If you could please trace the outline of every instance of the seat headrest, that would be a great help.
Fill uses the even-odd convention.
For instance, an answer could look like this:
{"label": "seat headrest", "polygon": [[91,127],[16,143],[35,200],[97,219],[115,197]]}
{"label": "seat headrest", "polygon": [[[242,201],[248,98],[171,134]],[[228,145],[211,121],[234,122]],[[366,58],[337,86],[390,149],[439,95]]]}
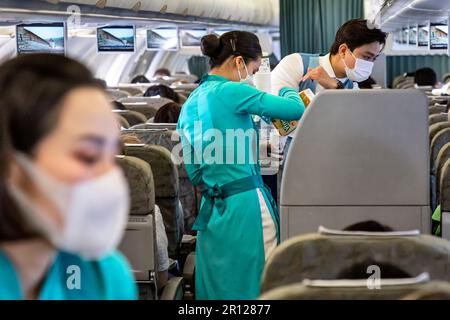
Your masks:
{"label": "seat headrest", "polygon": [[171,153],[163,147],[154,145],[131,145],[133,146],[125,145],[125,155],[135,157],[141,159],[150,165],[154,176],[155,192],[155,196],[158,198],[169,198],[178,196],[179,184],[177,167],[172,160]]}
{"label": "seat headrest", "polygon": [[431,163],[434,167],[439,152],[444,145],[450,142],[450,128],[445,128],[438,132],[434,137],[431,143]]}
{"label": "seat headrest", "polygon": [[155,203],[155,189],[153,176],[151,167],[148,163],[135,157],[127,156],[121,156],[116,158],[116,160],[123,170],[129,184],[131,203],[130,215],[139,215],[146,216],[154,213]]}
{"label": "seat headrest", "polygon": [[440,113],[442,114],[434,114],[430,116],[429,117],[429,124],[430,126],[439,122],[447,122],[449,119],[447,114]]}
{"label": "seat headrest", "polygon": [[269,291],[260,296],[259,300],[388,300],[411,299],[415,296],[419,297],[418,293],[446,292],[450,292],[450,284],[446,282],[435,281],[429,282],[421,282],[413,284],[387,286],[383,285],[378,290],[371,290],[368,286],[362,287],[335,287],[331,288],[327,287],[315,287],[309,286],[303,283],[298,283],[277,288]]}
{"label": "seat headrest", "polygon": [[403,270],[410,275],[417,275],[428,271],[432,280],[450,280],[450,242],[442,239],[426,235],[408,237],[350,236],[332,236],[317,234],[308,234],[291,239],[281,244],[268,259],[263,276],[262,292],[278,287],[311,279],[335,280],[343,270],[347,270],[356,264],[372,260],[380,263],[391,264]]}

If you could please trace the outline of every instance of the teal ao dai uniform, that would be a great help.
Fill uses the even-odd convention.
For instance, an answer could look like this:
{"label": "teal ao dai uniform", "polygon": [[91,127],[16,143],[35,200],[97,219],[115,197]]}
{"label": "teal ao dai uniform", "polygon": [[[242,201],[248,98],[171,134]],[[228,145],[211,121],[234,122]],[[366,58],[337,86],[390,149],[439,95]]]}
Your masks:
{"label": "teal ao dai uniform", "polygon": [[[269,249],[273,249],[279,242],[279,218],[277,209],[270,192],[262,183],[258,161],[258,136],[252,117],[256,115],[267,118],[287,120],[299,120],[306,108],[295,90],[287,88],[281,90],[279,96],[264,93],[244,83],[233,82],[216,74],[203,77],[201,84],[191,95],[183,106],[178,125],[183,147],[183,157],[189,177],[193,184],[205,188],[201,208],[194,227],[198,231],[196,255],[196,298],[201,300],[206,299],[256,299],[260,292],[260,280]],[[242,132],[255,133],[246,135],[244,139],[231,136]],[[265,230],[269,230],[268,235],[272,234],[272,239],[265,239]]]}

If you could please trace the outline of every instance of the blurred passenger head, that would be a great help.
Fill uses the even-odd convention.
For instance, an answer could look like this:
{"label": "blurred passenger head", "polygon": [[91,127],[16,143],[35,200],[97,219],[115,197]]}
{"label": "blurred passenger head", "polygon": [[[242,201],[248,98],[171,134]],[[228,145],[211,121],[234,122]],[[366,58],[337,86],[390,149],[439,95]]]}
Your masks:
{"label": "blurred passenger head", "polygon": [[252,33],[244,31],[232,31],[226,33],[219,37],[213,34],[208,35],[202,38],[201,44],[201,48],[204,55],[210,58],[210,64],[212,69],[218,71],[223,74],[232,81],[237,82],[247,80],[255,74],[259,69],[261,63],[262,51],[258,37]]}
{"label": "blurred passenger head", "polygon": [[158,96],[169,99],[177,103],[179,103],[179,97],[177,93],[171,88],[167,86],[163,85],[155,85],[150,87],[149,87],[145,93],[144,94],[145,97],[151,97]]}
{"label": "blurred passenger head", "polygon": [[412,276],[408,273],[402,269],[396,266],[389,263],[382,262],[369,259],[363,262],[354,264],[350,267],[341,271],[338,275],[336,279],[344,279],[353,280],[364,279],[368,279],[371,274],[372,273],[368,273],[369,267],[374,266],[378,267],[380,271],[380,275],[381,279],[394,279],[411,278]]}
{"label": "blurred passenger head", "polygon": [[[0,66],[0,94],[2,151],[4,155],[0,179],[0,241],[27,239],[38,235],[67,250],[87,254],[102,253],[106,246],[110,249],[116,245],[121,230],[124,210],[126,215],[128,203],[126,183],[115,162],[119,139],[119,133],[115,116],[111,111],[111,105],[105,93],[99,89],[90,71],[80,63],[60,55],[34,54],[17,57]],[[110,210],[111,204],[119,209],[108,212],[108,217],[103,216],[102,226],[97,225],[95,221],[102,210]],[[105,232],[112,233],[105,237]],[[97,199],[91,198],[94,193]]]}
{"label": "blurred passenger head", "polygon": [[419,86],[432,86],[434,87],[437,83],[437,77],[436,73],[433,69],[429,68],[423,68],[416,70],[416,71],[414,75],[414,82]]}
{"label": "blurred passenger head", "polygon": [[169,103],[159,108],[154,118],[154,123],[177,123],[181,110],[181,108],[179,104],[175,103]]}
{"label": "blurred passenger head", "polygon": [[145,83],[150,83],[149,79],[143,75],[138,75],[134,77],[131,82],[132,84]]}
{"label": "blurred passenger head", "polygon": [[170,71],[168,69],[164,68],[159,68],[161,69],[157,69],[154,74],[154,77],[170,77],[171,75]]}
{"label": "blurred passenger head", "polygon": [[378,222],[371,220],[367,221],[365,221],[353,224],[343,229],[345,231],[350,231],[369,232],[390,232],[394,231],[393,229],[388,226],[382,224]]}

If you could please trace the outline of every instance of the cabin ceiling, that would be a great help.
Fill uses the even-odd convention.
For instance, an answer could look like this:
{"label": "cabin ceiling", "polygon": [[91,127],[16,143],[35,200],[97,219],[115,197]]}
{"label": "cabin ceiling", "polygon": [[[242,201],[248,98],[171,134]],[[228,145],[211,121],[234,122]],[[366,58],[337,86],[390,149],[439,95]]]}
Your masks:
{"label": "cabin ceiling", "polygon": [[429,21],[434,22],[441,22],[447,20],[450,14],[450,0],[387,0],[380,13],[381,19],[381,24],[384,30],[389,31],[394,31],[411,24],[422,24]]}

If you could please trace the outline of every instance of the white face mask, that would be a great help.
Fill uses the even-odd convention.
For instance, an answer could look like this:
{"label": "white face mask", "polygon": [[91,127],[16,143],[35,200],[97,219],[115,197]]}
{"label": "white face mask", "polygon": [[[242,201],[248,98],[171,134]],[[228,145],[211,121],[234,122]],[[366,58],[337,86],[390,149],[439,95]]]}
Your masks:
{"label": "white face mask", "polygon": [[360,82],[364,81],[368,79],[372,73],[374,64],[374,62],[368,61],[362,59],[356,58],[352,52],[350,52],[353,57],[354,57],[356,61],[354,69],[350,69],[346,64],[344,58],[343,60],[345,67],[345,69],[348,79],[355,82]]}
{"label": "white face mask", "polygon": [[238,73],[239,77],[241,83],[246,83],[252,86],[254,86],[254,81],[253,76],[249,74],[247,67],[244,61],[244,65],[246,72],[247,75],[246,78],[242,78],[239,68],[239,66],[237,66]]}
{"label": "white face mask", "polygon": [[48,217],[19,187],[9,184],[9,190],[29,223],[46,237],[56,248],[78,254],[87,259],[98,259],[115,250],[121,240],[128,219],[129,205],[129,195],[128,185],[120,169],[113,169],[108,173],[95,179],[73,185],[69,185],[56,180],[39,168],[26,156],[19,154],[15,158],[28,175],[36,187],[58,210],[62,215],[64,223],[63,228],[58,228],[53,220]]}

